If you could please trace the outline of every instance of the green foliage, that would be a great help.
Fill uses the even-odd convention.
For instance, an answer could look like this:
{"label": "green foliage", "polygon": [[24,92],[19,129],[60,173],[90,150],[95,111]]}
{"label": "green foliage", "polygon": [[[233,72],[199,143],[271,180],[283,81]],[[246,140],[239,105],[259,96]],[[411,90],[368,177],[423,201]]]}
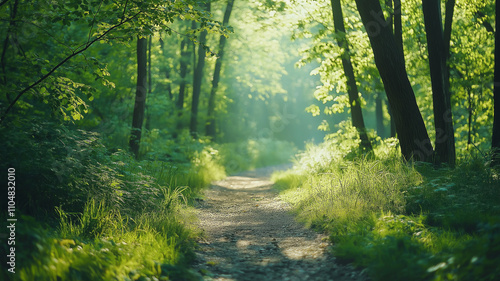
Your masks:
{"label": "green foliage", "polygon": [[24,211],[30,214],[34,214],[40,211],[47,212],[52,212],[56,206],[60,206],[69,211],[81,210],[88,198],[98,197],[106,200],[111,204],[120,204],[122,200],[119,195],[125,184],[118,176],[118,172],[112,164],[106,149],[100,141],[97,134],[80,130],[71,130],[61,125],[35,119],[28,123],[21,123],[15,130],[1,129],[3,135],[9,135],[9,138],[2,140],[0,151],[5,160],[0,165],[5,170],[9,167],[14,167],[19,171],[18,184],[24,188],[17,198],[18,206]]}
{"label": "green foliage", "polygon": [[[288,201],[292,202],[298,212],[298,217],[308,224],[340,233],[349,230],[349,225],[366,219],[373,213],[388,211],[401,212],[405,205],[405,198],[400,190],[406,186],[420,183],[421,177],[412,169],[407,167],[399,160],[392,159],[382,160],[371,160],[367,158],[351,161],[338,159],[330,160],[328,164],[320,163],[316,166],[304,165],[304,162],[311,163],[310,157],[303,157],[295,167],[297,176],[293,175],[293,171],[280,176],[273,177],[277,185],[283,187],[290,183],[299,185],[287,187],[291,189],[284,192],[283,197]],[[328,146],[317,149],[324,153],[312,150],[314,154],[323,155],[331,154]]]}
{"label": "green foliage", "polygon": [[[87,102],[93,99],[91,85],[81,83],[82,69],[86,76],[92,76],[103,85],[113,88],[114,84],[106,79],[109,73],[106,66],[95,57],[87,57],[83,54],[91,47],[100,43],[128,43],[137,36],[148,36],[159,30],[170,30],[170,24],[178,18],[202,22],[201,28],[195,32],[205,30],[224,33],[220,24],[211,19],[211,15],[200,8],[197,1],[176,1],[172,2],[156,1],[132,1],[118,2],[105,0],[99,2],[87,1],[77,1],[57,2],[47,5],[43,2],[37,2],[27,5],[18,2],[5,4],[0,11],[0,17],[6,22],[0,30],[0,36],[5,42],[2,49],[1,70],[0,75],[1,79],[0,88],[5,95],[0,96],[0,117],[2,121],[20,98],[18,112],[27,113],[30,108],[35,108],[39,114],[48,113],[62,114],[62,120],[78,120],[82,118],[82,114],[87,112]],[[45,104],[49,104],[51,109],[46,108]]]}
{"label": "green foliage", "polygon": [[[159,211],[151,213],[144,213],[133,222],[122,223],[119,228],[106,228],[106,235],[92,238],[83,236],[77,232],[72,232],[70,236],[66,236],[62,228],[69,228],[68,222],[61,218],[61,230],[57,233],[51,233],[35,223],[29,224],[29,219],[24,219],[17,229],[18,239],[25,250],[16,253],[20,265],[17,270],[14,280],[112,280],[120,279],[131,280],[142,280],[154,277],[164,280],[175,279],[185,275],[186,280],[199,280],[197,274],[185,268],[186,264],[193,256],[192,232],[171,213]],[[70,226],[79,231],[84,231],[97,226],[92,233],[100,227],[96,224],[87,224],[86,219],[98,214],[101,224],[105,219],[110,223],[121,223],[108,221],[116,218],[109,212],[98,207],[94,209],[86,209],[80,222]]]}
{"label": "green foliage", "polygon": [[[333,250],[336,256],[365,268],[374,280],[496,280],[500,275],[496,265],[500,262],[499,240],[500,196],[498,177],[487,165],[485,159],[477,156],[464,157],[455,169],[437,169],[428,164],[420,163],[411,166],[403,162],[389,142],[375,148],[377,159],[359,157],[349,158],[333,156],[330,139],[316,147],[310,147],[300,158],[293,169],[273,176],[284,200],[291,203],[300,220],[313,227],[328,231],[335,246]],[[314,155],[325,156],[319,158]]]}
{"label": "green foliage", "polygon": [[224,168],[216,164],[212,149],[199,143],[196,150],[192,150],[187,162],[168,162],[157,160],[135,161],[132,156],[120,150],[110,153],[102,144],[98,134],[70,128],[34,119],[32,123],[22,125],[23,130],[14,131],[1,128],[2,132],[10,132],[12,139],[2,139],[1,153],[7,157],[1,165],[5,171],[10,167],[16,167],[16,184],[23,189],[16,194],[17,216],[23,213],[36,217],[37,224],[33,217],[25,216],[18,220],[16,231],[19,246],[15,256],[19,261],[15,280],[110,280],[120,279],[141,280],[147,278],[198,280],[199,276],[194,272],[187,269],[187,264],[193,258],[194,238],[198,233],[191,225],[193,216],[187,205],[200,190],[211,182],[224,176]]}

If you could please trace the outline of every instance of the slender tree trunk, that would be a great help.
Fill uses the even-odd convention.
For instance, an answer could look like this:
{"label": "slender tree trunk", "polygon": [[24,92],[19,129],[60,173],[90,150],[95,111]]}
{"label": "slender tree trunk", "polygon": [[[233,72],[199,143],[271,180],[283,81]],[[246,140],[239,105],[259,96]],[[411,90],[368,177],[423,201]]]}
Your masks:
{"label": "slender tree trunk", "polygon": [[[197,137],[198,117],[198,113],[199,101],[201,92],[201,88],[203,76],[203,68],[204,68],[206,52],[203,46],[206,42],[207,31],[202,31],[199,37],[198,54],[198,61],[194,72],[193,81],[193,91],[191,112],[190,125],[190,132],[193,137]],[[207,1],[206,6],[206,10],[210,13],[210,3],[211,2]]]}
{"label": "slender tree trunk", "polygon": [[146,102],[147,90],[147,38],[138,38],[137,43],[137,81],[135,103],[133,114],[132,128],[131,137],[129,143],[131,152],[138,158],[139,156],[139,151],[141,136],[142,127],[144,119],[144,114]]}
{"label": "slender tree trunk", "polygon": [[186,84],[186,79],[188,63],[190,59],[190,54],[188,48],[189,44],[189,40],[186,36],[181,42],[180,49],[181,49],[180,68],[180,77],[179,92],[176,103],[176,107],[178,110],[182,110],[183,108],[185,96]]}
{"label": "slender tree trunk", "polygon": [[[7,33],[3,43],[3,47],[0,59],[0,63],[2,70],[2,79],[4,84],[6,85],[7,83],[7,74],[6,65],[7,67],[6,58],[7,51],[9,44],[9,43],[12,39],[13,34],[12,34],[14,29],[15,29],[16,24],[15,17],[16,19],[19,4],[19,0],[16,0],[12,6],[11,9],[9,25],[7,29]],[[10,102],[10,98],[6,92],[7,98]]]}
{"label": "slender tree trunk", "polygon": [[[394,13],[393,16],[393,33],[396,41],[396,45],[401,57],[403,61],[404,64],[405,62],[404,47],[403,38],[401,12],[401,0],[394,0],[393,3],[394,3],[393,8]],[[395,124],[389,109],[389,115],[391,116],[390,129],[390,136],[392,137],[396,137],[396,129]]]}
{"label": "slender tree trunk", "polygon": [[[446,1],[445,12],[445,19],[443,35],[444,37],[444,53],[447,60],[450,56],[450,49],[451,39],[452,27],[454,11],[455,4],[455,0],[448,0]],[[449,69],[448,66],[447,69]]]}
{"label": "slender tree trunk", "polygon": [[369,139],[366,130],[362,113],[361,104],[353,68],[350,57],[350,52],[343,19],[342,6],[340,0],[331,0],[332,11],[333,13],[333,18],[337,42],[342,51],[341,58],[343,67],[347,82],[349,100],[351,111],[352,124],[358,131],[361,141],[361,148],[369,152],[373,151],[370,140]]}
{"label": "slender tree trunk", "polygon": [[386,100],[386,103],[385,103],[387,107],[388,113],[390,117],[390,137],[396,137],[396,128],[394,120],[390,106],[388,100]]}
{"label": "slender tree trunk", "polygon": [[[152,36],[149,36],[147,51],[147,76],[148,86],[147,90],[148,96],[151,96],[152,88],[152,84],[151,63],[151,52],[152,40]],[[150,131],[151,127],[151,113],[149,108],[147,104],[146,105],[146,113],[147,111],[146,118],[145,129]]]}
{"label": "slender tree trunk", "polygon": [[371,44],[374,54],[376,64],[384,84],[391,110],[395,123],[402,154],[406,160],[413,160],[431,161],[433,154],[433,148],[426,130],[425,125],[417,104],[414,93],[408,78],[403,59],[399,51],[397,51],[397,44],[393,35],[383,15],[379,0],[356,0],[356,4],[363,23],[368,33]]}
{"label": "slender tree trunk", "polygon": [[472,144],[472,127],[473,111],[472,92],[470,88],[471,87],[467,87],[468,105],[468,143],[467,141],[468,147]]}
{"label": "slender tree trunk", "polygon": [[429,64],[431,77],[433,96],[434,121],[436,133],[435,147],[436,151],[435,159],[436,163],[441,163],[446,162],[451,166],[455,166],[455,147],[453,123],[451,108],[448,91],[445,86],[446,70],[446,55],[444,54],[445,48],[441,16],[441,8],[439,0],[423,0],[422,2],[427,40],[429,59]]}
{"label": "slender tree trunk", "polygon": [[[177,110],[177,117],[176,130],[173,135],[174,138],[177,138],[177,133],[183,128],[183,124],[184,104],[186,93],[187,78],[187,74],[188,66],[191,60],[191,53],[189,49],[190,45],[194,46],[193,47],[193,54],[195,49],[194,44],[190,44],[190,41],[188,37],[186,37],[181,41],[180,48],[181,57],[180,60],[180,78],[179,91],[175,105]],[[191,28],[193,31],[196,27],[196,22],[192,20],[191,24]]]}
{"label": "slender tree trunk", "polygon": [[[169,99],[169,100],[173,102],[173,95],[171,87],[170,74],[171,69],[170,68],[168,65],[167,67],[165,67],[163,71],[164,71],[165,77],[167,79],[167,83],[166,87],[167,95]],[[160,47],[163,52],[164,56],[166,56],[165,42],[163,41],[161,37],[159,39]]]}
{"label": "slender tree trunk", "polygon": [[397,47],[403,60],[404,63],[405,61],[404,48],[403,40],[402,21],[401,15],[402,17],[401,8],[401,0],[394,0],[394,36],[396,41]]}
{"label": "slender tree trunk", "polygon": [[377,129],[377,133],[381,138],[385,138],[385,129],[384,125],[383,108],[383,103],[382,94],[381,92],[377,93],[377,94],[375,102],[376,102],[375,109],[376,123]]}
{"label": "slender tree trunk", "polygon": [[449,109],[451,113],[451,98],[452,92],[451,94],[450,75],[450,65],[448,64],[451,54],[450,48],[451,42],[452,25],[453,21],[454,12],[455,4],[456,0],[447,0],[445,8],[445,18],[443,34],[444,40],[444,87],[446,96],[445,99],[449,105]]}
{"label": "slender tree trunk", "polygon": [[[212,138],[212,140],[215,140],[216,134],[216,129],[215,106],[215,99],[221,72],[225,44],[226,42],[226,37],[222,35],[220,37],[218,54],[219,55],[216,61],[212,84],[211,92],[209,97],[207,114],[206,135]],[[228,0],[227,6],[225,12],[223,20],[223,25],[226,26],[228,25],[234,2],[234,0]]]}
{"label": "slender tree trunk", "polygon": [[[492,136],[492,150],[494,151],[493,158],[493,164],[498,166],[500,163],[500,64],[499,60],[500,56],[500,52],[499,48],[500,44],[499,39],[499,35],[500,26],[499,21],[497,17],[496,19],[495,26],[496,30],[495,35],[495,55],[494,78],[494,116]],[[498,17],[498,12],[500,9],[500,5],[498,0],[496,2],[496,9],[497,13],[496,16]]]}

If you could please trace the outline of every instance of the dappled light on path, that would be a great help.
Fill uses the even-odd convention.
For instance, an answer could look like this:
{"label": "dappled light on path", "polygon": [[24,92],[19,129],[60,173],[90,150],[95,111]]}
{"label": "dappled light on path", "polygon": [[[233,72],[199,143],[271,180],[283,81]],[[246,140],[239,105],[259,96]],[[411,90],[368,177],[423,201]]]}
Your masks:
{"label": "dappled light on path", "polygon": [[199,223],[204,232],[204,237],[197,252],[197,268],[206,275],[204,280],[366,280],[365,276],[348,265],[341,265],[336,262],[334,257],[328,254],[329,243],[326,235],[316,233],[303,227],[295,221],[289,211],[289,206],[278,199],[272,188],[273,183],[269,181],[271,169],[267,168],[232,176],[222,181],[214,182],[211,188],[207,191],[205,200],[198,206],[200,222]]}

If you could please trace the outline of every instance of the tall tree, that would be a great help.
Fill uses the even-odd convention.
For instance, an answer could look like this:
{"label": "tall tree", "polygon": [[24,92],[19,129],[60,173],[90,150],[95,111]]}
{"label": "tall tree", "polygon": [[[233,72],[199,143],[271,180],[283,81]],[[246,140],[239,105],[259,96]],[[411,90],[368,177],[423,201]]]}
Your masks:
{"label": "tall tree", "polygon": [[[191,60],[191,56],[189,50],[189,43],[190,41],[188,37],[184,37],[180,44],[180,55],[181,53],[180,62],[180,78],[179,91],[178,96],[176,102],[176,107],[180,112],[183,108],[187,81],[186,78],[189,61]],[[192,24],[192,28],[195,29],[197,23],[193,21]],[[181,115],[181,112],[178,113]]]}
{"label": "tall tree", "polygon": [[[184,107],[184,103],[186,95],[187,78],[188,66],[190,63],[192,57],[192,53],[189,51],[191,45],[193,48],[193,52],[194,54],[195,44],[190,44],[190,40],[187,36],[183,38],[180,44],[180,62],[179,71],[180,77],[179,90],[177,98],[175,102],[175,106],[177,110],[176,130],[173,135],[175,139],[177,136],[177,132],[181,130],[184,126],[183,121]],[[192,20],[191,25],[192,30],[196,29],[196,22]]]}
{"label": "tall tree", "polygon": [[[399,52],[402,58],[403,62],[405,62],[404,49],[402,33],[401,5],[401,0],[386,0],[385,3],[388,8],[389,8],[390,12],[390,18],[386,21],[394,35],[396,41],[396,45]],[[388,111],[390,116],[390,136],[395,138],[396,134],[395,124],[390,110],[388,107]]]}
{"label": "tall tree", "polygon": [[144,114],[146,102],[147,90],[147,39],[144,37],[137,39],[137,82],[136,89],[135,104],[133,114],[132,128],[131,135],[129,142],[131,152],[138,158],[139,156],[139,152],[142,128],[143,123],[144,119]]}
{"label": "tall tree", "polygon": [[[164,74],[167,81],[166,89],[169,100],[173,102],[173,96],[170,78],[171,78],[170,74],[171,68],[170,70],[170,66],[166,65],[163,69]],[[166,54],[167,51],[165,47],[165,43],[161,37],[159,39],[160,47],[161,51],[162,49],[163,54]]]}
{"label": "tall tree", "polygon": [[[500,54],[499,45],[500,47],[499,36],[499,21],[496,17],[495,22],[495,52],[494,81],[494,116],[492,138],[492,149],[494,152],[493,159],[495,165],[500,165],[500,67],[499,62]],[[500,5],[498,0],[497,0],[495,6],[496,4],[496,16],[498,17],[498,12],[500,9]]]}
{"label": "tall tree", "polygon": [[433,148],[426,130],[425,125],[417,104],[414,93],[409,80],[401,54],[397,49],[397,44],[389,26],[384,17],[383,13],[379,0],[356,0],[356,5],[370,40],[377,68],[381,76],[387,95],[392,115],[394,119],[403,157],[408,160],[412,159],[426,161],[431,161],[433,154]]}
{"label": "tall tree", "polygon": [[[151,60],[152,54],[151,55],[152,41],[152,36],[150,35],[148,40],[147,47],[147,82],[148,80],[147,95],[151,97],[152,89],[152,73],[151,68],[152,68],[151,64]],[[151,110],[149,109],[147,104],[145,106],[146,116],[146,120],[145,129],[150,131],[151,127]]]}
{"label": "tall tree", "polygon": [[361,141],[361,147],[368,151],[372,151],[373,149],[367,134],[362,113],[361,104],[352,64],[350,57],[350,53],[348,41],[343,20],[342,6],[340,0],[331,0],[331,6],[333,14],[333,18],[335,31],[335,37],[339,46],[341,49],[341,58],[343,67],[347,82],[347,88],[351,112],[352,124],[358,131]]}
{"label": "tall tree", "polygon": [[446,62],[447,55],[444,53],[446,49],[443,34],[441,11],[441,1],[437,0],[423,0],[422,4],[427,41],[430,72],[433,96],[433,101],[434,121],[436,133],[435,146],[436,154],[435,162],[440,163],[445,162],[454,167],[455,162],[455,145],[453,124],[453,120],[451,116],[451,104],[449,96],[449,91],[446,87],[445,79],[447,79]]}
{"label": "tall tree", "polygon": [[[215,141],[216,131],[215,105],[215,99],[218,86],[220,79],[220,75],[221,71],[225,45],[226,41],[226,36],[222,35],[221,34],[219,42],[218,56],[216,61],[212,83],[211,91],[208,102],[207,118],[206,131],[206,135],[210,137]],[[228,25],[234,2],[234,0],[228,0],[226,8],[223,19],[223,25],[226,26]]]}
{"label": "tall tree", "polygon": [[[397,45],[396,45],[400,53],[400,55],[403,61],[405,64],[404,46],[403,42],[402,19],[401,4],[401,0],[394,0],[393,3],[393,8],[394,12],[393,17],[393,27],[394,27],[393,31],[396,42]],[[394,121],[391,117],[391,126],[390,130],[391,134],[390,133],[391,138],[396,136],[396,130]]]}
{"label": "tall tree", "polygon": [[[198,116],[199,98],[200,100],[201,89],[206,52],[204,48],[206,41],[207,33],[206,29],[200,33],[199,39],[198,52],[198,60],[194,71],[193,80],[193,89],[192,102],[190,124],[190,132],[193,137],[197,137]],[[207,1],[205,4],[206,11],[210,12],[210,1]]]}

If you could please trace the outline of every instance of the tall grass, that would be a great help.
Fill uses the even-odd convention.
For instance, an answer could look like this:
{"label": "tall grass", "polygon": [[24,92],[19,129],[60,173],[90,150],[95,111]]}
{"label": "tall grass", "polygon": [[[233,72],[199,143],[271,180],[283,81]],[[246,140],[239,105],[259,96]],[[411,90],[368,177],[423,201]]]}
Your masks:
{"label": "tall grass", "polygon": [[[18,170],[19,185],[24,187],[16,200],[18,221],[16,225],[16,275],[10,275],[4,269],[0,274],[0,280],[112,280],[146,280],[155,278],[159,280],[199,280],[199,275],[189,269],[189,261],[193,259],[194,242],[198,232],[193,225],[194,216],[188,204],[209,182],[225,177],[224,167],[218,164],[217,152],[207,145],[193,142],[180,147],[180,152],[188,155],[177,155],[175,160],[147,158],[138,162],[121,149],[111,153],[102,144],[97,134],[72,130],[56,124],[45,123],[41,124],[28,124],[26,130],[16,131],[15,137],[17,141],[0,146],[0,153],[13,161],[9,163],[0,163],[2,167],[10,165]],[[2,253],[7,251],[8,243],[1,243]],[[1,259],[3,270],[6,265],[5,256]]]}
{"label": "tall grass", "polygon": [[[41,226],[35,227],[31,226],[30,232],[35,230],[36,235],[31,236],[26,233],[21,239],[31,240],[35,247],[30,253],[23,256],[21,265],[15,276],[17,280],[142,280],[153,277],[162,280],[178,279],[187,280],[199,280],[199,274],[188,269],[188,262],[193,259],[194,240],[196,232],[188,222],[194,219],[186,210],[186,199],[183,193],[184,188],[172,188],[162,187],[158,203],[155,209],[150,211],[137,212],[135,217],[123,217],[119,210],[110,208],[104,201],[89,200],[81,214],[68,214],[58,207],[59,225],[55,233],[45,230]],[[27,226],[23,225],[21,232],[27,232]]]}
{"label": "tall grass", "polygon": [[395,151],[398,144],[391,140],[379,143],[373,155],[362,155],[355,150],[356,142],[337,134],[340,139],[331,137],[318,146],[310,146],[297,159],[294,169],[273,175],[274,179],[283,199],[291,203],[299,220],[310,226],[329,233],[334,244],[333,251],[341,259],[365,268],[374,280],[497,280],[500,276],[500,270],[494,264],[500,263],[500,183],[495,171],[488,167],[488,160],[475,155],[463,157],[456,169],[438,168],[422,163],[405,163]]}

